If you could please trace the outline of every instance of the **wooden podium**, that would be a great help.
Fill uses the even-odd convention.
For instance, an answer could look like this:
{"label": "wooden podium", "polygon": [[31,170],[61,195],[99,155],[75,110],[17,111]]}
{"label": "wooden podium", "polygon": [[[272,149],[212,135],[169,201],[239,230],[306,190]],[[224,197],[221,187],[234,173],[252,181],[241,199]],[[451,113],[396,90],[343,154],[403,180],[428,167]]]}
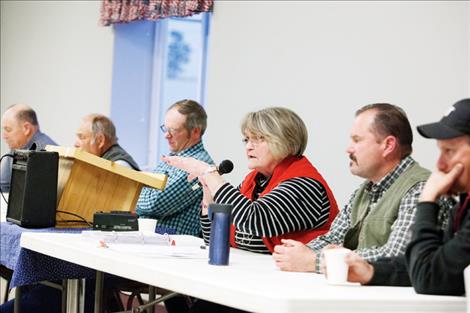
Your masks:
{"label": "wooden podium", "polygon": [[57,203],[57,211],[69,212],[73,214],[56,212],[56,227],[84,227],[83,223],[73,223],[64,221],[79,220],[71,214],[80,216],[90,223],[93,221],[93,214],[98,211],[108,212],[113,211],[133,211],[143,186],[147,186],[161,190],[166,186],[167,175],[141,172],[120,165],[75,148],[70,148],[48,145],[45,150],[59,152],[59,162]]}

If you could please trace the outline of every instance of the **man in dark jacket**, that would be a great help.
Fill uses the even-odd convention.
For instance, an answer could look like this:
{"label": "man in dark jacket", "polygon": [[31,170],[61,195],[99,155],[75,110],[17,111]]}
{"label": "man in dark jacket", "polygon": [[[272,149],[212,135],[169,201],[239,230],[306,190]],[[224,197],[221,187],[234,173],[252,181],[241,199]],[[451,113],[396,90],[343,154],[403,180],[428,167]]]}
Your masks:
{"label": "man in dark jacket", "polygon": [[[437,168],[429,178],[422,192],[417,208],[417,215],[413,230],[412,240],[408,247],[404,257],[382,259],[372,263],[368,263],[356,254],[351,253],[345,258],[350,267],[347,280],[372,285],[407,285],[411,283],[418,293],[446,295],[461,295],[465,294],[463,271],[470,263],[470,126],[470,98],[455,103],[444,117],[439,122],[418,126],[418,132],[424,137],[437,139],[440,154],[437,164]],[[436,201],[442,196],[459,194],[459,201],[450,212],[446,231],[442,231],[438,224],[439,206]]]}

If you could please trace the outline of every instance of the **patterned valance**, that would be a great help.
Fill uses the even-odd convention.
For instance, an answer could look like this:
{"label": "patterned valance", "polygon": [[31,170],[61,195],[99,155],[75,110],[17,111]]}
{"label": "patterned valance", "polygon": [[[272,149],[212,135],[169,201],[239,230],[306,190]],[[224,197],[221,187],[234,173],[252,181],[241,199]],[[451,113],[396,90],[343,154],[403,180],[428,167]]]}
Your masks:
{"label": "patterned valance", "polygon": [[190,16],[197,13],[212,11],[213,4],[213,0],[103,0],[101,10],[101,16],[100,21],[102,25],[107,26],[116,23],[126,23],[138,20],[156,20],[162,18],[175,16],[179,17]]}

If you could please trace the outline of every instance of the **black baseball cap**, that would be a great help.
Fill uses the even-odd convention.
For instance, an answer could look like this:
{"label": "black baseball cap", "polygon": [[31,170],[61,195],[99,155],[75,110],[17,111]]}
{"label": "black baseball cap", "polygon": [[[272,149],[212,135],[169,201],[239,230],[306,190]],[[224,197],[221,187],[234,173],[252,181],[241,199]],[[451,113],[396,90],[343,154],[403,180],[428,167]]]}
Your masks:
{"label": "black baseball cap", "polygon": [[465,99],[461,100],[454,104],[440,121],[435,123],[425,124],[417,127],[418,132],[425,138],[444,139],[450,139],[466,135],[470,135],[470,97]]}

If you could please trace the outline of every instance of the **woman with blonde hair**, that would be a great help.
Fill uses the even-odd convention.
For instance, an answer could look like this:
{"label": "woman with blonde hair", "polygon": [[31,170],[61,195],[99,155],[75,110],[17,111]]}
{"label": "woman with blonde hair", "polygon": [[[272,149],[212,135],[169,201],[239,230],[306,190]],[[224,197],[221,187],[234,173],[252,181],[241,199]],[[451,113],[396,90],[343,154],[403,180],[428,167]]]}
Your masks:
{"label": "woman with blonde hair", "polygon": [[[208,216],[208,205],[213,202],[233,205],[231,234],[230,239],[231,246],[249,251],[260,253],[273,253],[275,245],[281,244],[281,239],[293,239],[306,243],[318,236],[327,232],[338,211],[335,199],[326,182],[321,175],[303,154],[306,148],[308,136],[305,124],[296,113],[286,108],[278,107],[269,107],[256,112],[248,113],[241,123],[241,130],[250,172],[238,188],[224,181],[215,166],[195,159],[173,156],[163,157],[163,161],[189,173],[188,179],[198,178],[204,189],[204,193],[201,214],[201,225],[205,242],[209,241],[211,223]],[[202,300],[196,299],[189,311],[193,313],[202,312],[226,312],[233,313],[242,311]]]}
{"label": "woman with blonde hair", "polygon": [[238,188],[226,182],[218,172],[216,167],[195,159],[173,156],[163,157],[164,162],[189,172],[189,180],[198,177],[204,189],[204,196],[201,213],[201,222],[204,240],[208,243],[210,232],[210,222],[208,216],[208,205],[212,202],[233,205],[231,246],[258,253],[272,253],[275,245],[281,244],[281,239],[288,238],[306,243],[329,230],[330,225],[338,211],[335,199],[326,182],[321,175],[303,154],[307,144],[308,135],[305,124],[296,113],[286,108],[278,107],[269,107],[246,115],[241,124],[241,129],[250,172]]}

